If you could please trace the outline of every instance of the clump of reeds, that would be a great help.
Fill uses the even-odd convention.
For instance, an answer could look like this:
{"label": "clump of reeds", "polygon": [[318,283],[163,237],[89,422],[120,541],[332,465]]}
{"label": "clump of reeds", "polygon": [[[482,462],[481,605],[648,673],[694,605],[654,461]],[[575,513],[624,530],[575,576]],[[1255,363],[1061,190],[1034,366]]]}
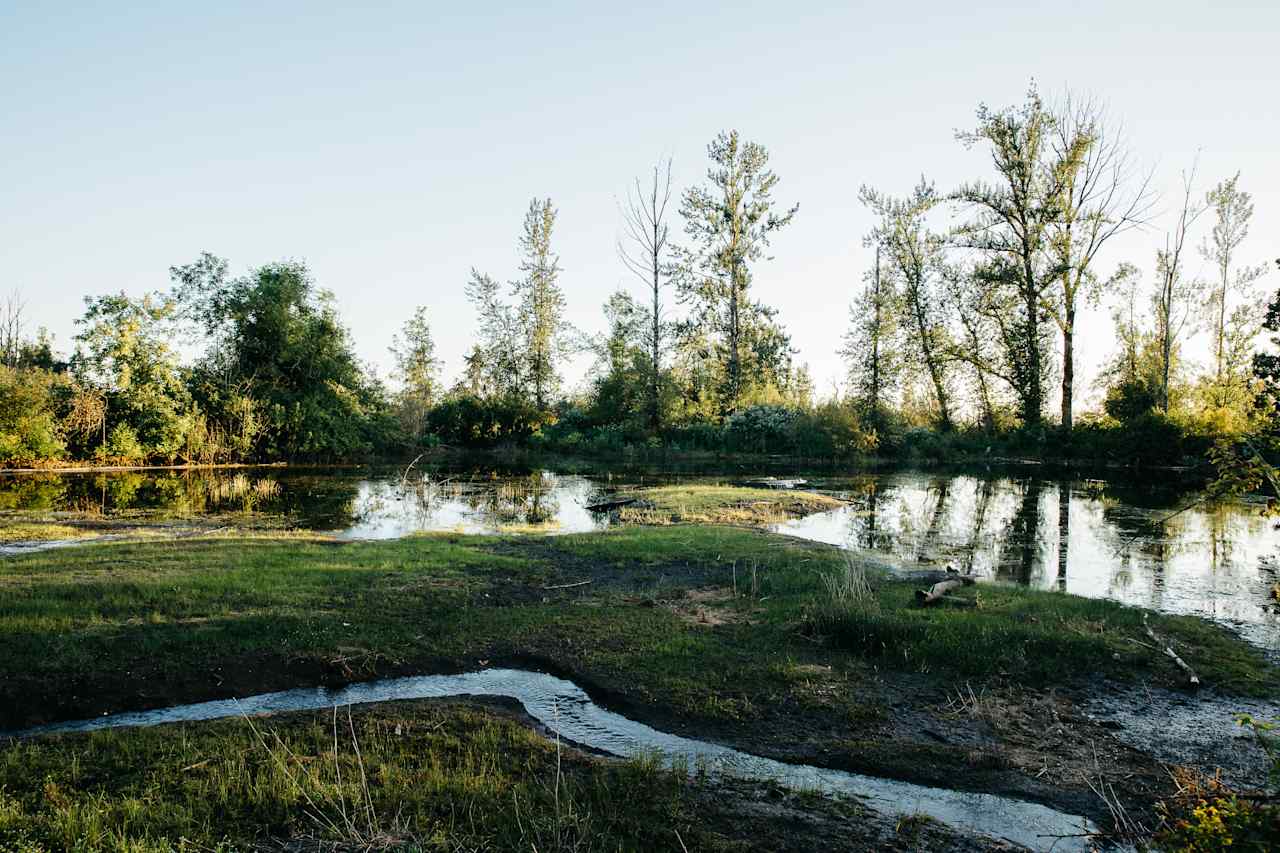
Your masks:
{"label": "clump of reeds", "polygon": [[867,578],[866,565],[852,554],[845,554],[841,566],[834,571],[823,575],[822,580],[829,604],[841,608],[859,607],[864,608],[875,602],[875,594]]}

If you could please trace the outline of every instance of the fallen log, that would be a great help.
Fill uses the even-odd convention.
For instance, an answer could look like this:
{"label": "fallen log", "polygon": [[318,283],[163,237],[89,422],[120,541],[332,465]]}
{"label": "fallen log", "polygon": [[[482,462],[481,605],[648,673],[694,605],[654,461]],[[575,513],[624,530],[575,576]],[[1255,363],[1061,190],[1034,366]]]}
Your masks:
{"label": "fallen log", "polygon": [[1158,648],[1163,648],[1164,653],[1173,660],[1175,664],[1187,674],[1190,685],[1198,688],[1201,683],[1197,674],[1173,649],[1170,645],[1161,640],[1150,627],[1145,614],[1143,618],[1145,631]]}
{"label": "fallen log", "polygon": [[633,504],[637,502],[638,498],[629,498],[625,499],[619,499],[602,502],[586,506],[586,509],[591,512],[604,512]]}
{"label": "fallen log", "polygon": [[916,600],[920,607],[928,606],[948,597],[949,592],[966,586],[973,585],[976,581],[975,577],[967,575],[956,575],[940,581],[927,590],[921,589],[917,590],[915,594]]}

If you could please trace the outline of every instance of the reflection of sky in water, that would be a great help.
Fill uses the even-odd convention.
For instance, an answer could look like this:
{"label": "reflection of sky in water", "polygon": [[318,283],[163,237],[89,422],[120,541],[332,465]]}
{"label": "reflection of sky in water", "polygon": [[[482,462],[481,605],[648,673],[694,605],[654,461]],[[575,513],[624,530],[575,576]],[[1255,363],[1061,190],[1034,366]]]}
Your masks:
{"label": "reflection of sky in water", "polygon": [[1280,622],[1268,592],[1280,577],[1272,561],[1280,542],[1273,521],[1261,517],[1254,506],[1239,504],[1217,508],[1195,507],[1168,519],[1177,508],[1146,509],[1117,501],[1101,484],[898,474],[865,479],[848,493],[853,503],[838,510],[777,525],[775,530],[844,547],[882,552],[912,563],[923,555],[987,577],[1149,607],[1170,613],[1202,615],[1230,624],[1252,639],[1273,649],[1280,645]]}
{"label": "reflection of sky in water", "polygon": [[338,532],[344,538],[394,538],[418,532],[451,531],[468,534],[493,534],[509,530],[567,533],[594,530],[608,525],[607,516],[588,512],[586,506],[599,499],[599,487],[586,478],[542,472],[526,477],[501,479],[482,483],[466,482],[403,488],[398,480],[364,480],[359,483],[353,509],[354,523]]}

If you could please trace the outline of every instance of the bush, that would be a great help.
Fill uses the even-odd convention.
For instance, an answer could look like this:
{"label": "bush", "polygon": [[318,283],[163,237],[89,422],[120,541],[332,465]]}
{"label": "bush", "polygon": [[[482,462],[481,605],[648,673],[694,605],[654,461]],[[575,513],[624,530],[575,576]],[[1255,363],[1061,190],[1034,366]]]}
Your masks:
{"label": "bush", "polygon": [[115,464],[125,465],[137,463],[145,460],[146,454],[135,430],[127,424],[119,423],[110,430],[105,448],[100,450],[103,460]]}
{"label": "bush", "polygon": [[732,415],[725,420],[725,448],[731,451],[762,453],[786,452],[792,449],[792,429],[796,416],[795,410],[779,405],[754,405]]}
{"label": "bush", "polygon": [[61,457],[65,449],[57,430],[53,395],[54,375],[42,370],[17,370],[0,366],[0,465],[27,465],[54,460]]}

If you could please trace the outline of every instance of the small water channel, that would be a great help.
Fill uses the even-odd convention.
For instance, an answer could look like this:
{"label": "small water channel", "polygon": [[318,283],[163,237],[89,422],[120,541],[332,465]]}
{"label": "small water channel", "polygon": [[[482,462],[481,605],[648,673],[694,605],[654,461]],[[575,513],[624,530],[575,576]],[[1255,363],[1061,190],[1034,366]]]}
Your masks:
{"label": "small water channel", "polygon": [[1035,850],[1089,850],[1085,835],[1097,829],[1084,817],[1065,814],[1033,803],[982,793],[958,792],[805,765],[787,764],[738,751],[721,745],[665,733],[599,707],[574,683],[542,673],[508,669],[488,669],[467,674],[397,678],[350,685],[339,690],[301,689],[259,695],[239,700],[222,700],[143,712],[117,714],[83,721],[52,724],[12,734],[19,737],[204,720],[399,700],[464,696],[496,696],[516,699],[536,721],[562,738],[588,748],[624,758],[660,755],[667,765],[706,769],[708,773],[781,784],[791,788],[857,797],[885,815],[922,813],[960,830],[1010,841]]}

